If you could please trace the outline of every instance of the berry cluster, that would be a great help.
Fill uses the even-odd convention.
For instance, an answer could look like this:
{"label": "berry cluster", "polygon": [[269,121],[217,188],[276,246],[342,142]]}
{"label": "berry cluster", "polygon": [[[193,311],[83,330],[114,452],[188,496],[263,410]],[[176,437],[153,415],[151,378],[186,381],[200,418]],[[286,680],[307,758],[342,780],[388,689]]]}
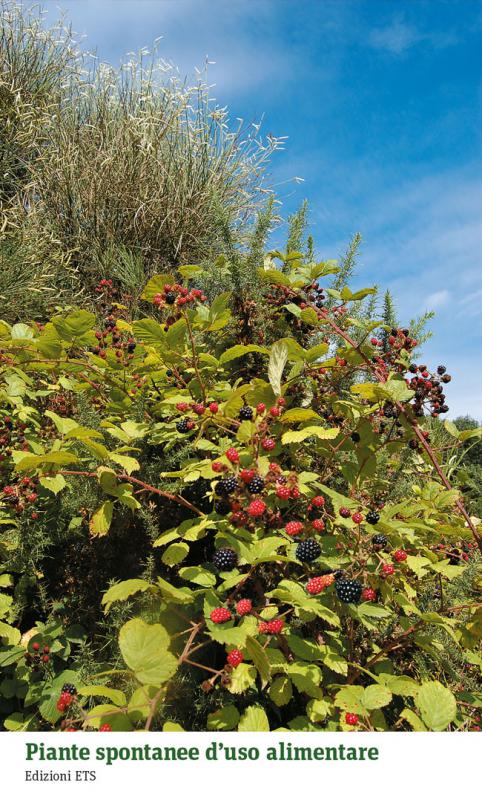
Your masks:
{"label": "berry cluster", "polygon": [[36,490],[37,488],[38,479],[34,478],[23,477],[18,480],[17,483],[5,485],[2,490],[2,502],[13,510],[18,515],[27,510],[31,519],[36,520],[40,516],[36,509],[39,498]]}
{"label": "berry cluster", "polygon": [[407,384],[415,393],[412,405],[414,411],[417,416],[422,416],[424,412],[424,407],[428,410],[432,417],[437,417],[441,414],[446,413],[449,409],[445,402],[445,395],[443,389],[443,385],[451,382],[451,376],[447,374],[445,366],[441,365],[437,368],[437,373],[433,374],[429,372],[426,365],[411,364],[408,371],[413,374],[412,378],[407,380]]}
{"label": "berry cluster", "polygon": [[30,644],[25,656],[26,665],[32,667],[34,672],[37,672],[41,667],[45,667],[51,660],[51,650],[50,645],[35,641]]}
{"label": "berry cluster", "polygon": [[[193,289],[190,291],[185,287],[177,283],[172,285],[168,284],[165,285],[162,293],[158,293],[154,296],[153,301],[154,305],[160,309],[167,308],[174,306],[180,308],[191,303],[200,302],[204,302],[208,299],[201,290]],[[169,318],[166,323],[167,328],[171,325],[174,319]]]}

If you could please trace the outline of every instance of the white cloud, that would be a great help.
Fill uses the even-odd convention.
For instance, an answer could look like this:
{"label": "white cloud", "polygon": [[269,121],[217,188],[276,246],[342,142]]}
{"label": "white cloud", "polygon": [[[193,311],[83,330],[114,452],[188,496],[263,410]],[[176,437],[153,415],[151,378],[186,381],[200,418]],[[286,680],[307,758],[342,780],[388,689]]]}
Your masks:
{"label": "white cloud", "polygon": [[433,293],[428,296],[426,300],[426,304],[429,308],[434,310],[442,307],[446,305],[450,297],[450,293],[446,290],[442,290]]}
{"label": "white cloud", "polygon": [[445,31],[437,31],[433,30],[425,32],[418,29],[413,25],[406,23],[398,16],[387,26],[372,29],[368,38],[368,44],[376,49],[388,51],[391,54],[399,56],[422,42],[428,43],[435,48],[441,48],[449,46],[457,42],[457,37],[453,32]]}
{"label": "white cloud", "polygon": [[369,43],[374,47],[378,49],[386,50],[398,56],[425,38],[415,28],[396,18],[390,25],[380,28],[373,29],[369,37]]}

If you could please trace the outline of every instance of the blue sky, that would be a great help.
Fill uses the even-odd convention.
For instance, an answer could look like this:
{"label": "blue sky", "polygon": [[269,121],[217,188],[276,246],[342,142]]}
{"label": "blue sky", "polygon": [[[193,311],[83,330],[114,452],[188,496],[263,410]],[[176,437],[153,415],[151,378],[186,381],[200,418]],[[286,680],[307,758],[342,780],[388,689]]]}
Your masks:
{"label": "blue sky", "polygon": [[[240,116],[250,123],[264,117],[264,131],[288,137],[284,152],[276,156],[271,169],[273,182],[279,183],[286,215],[306,197],[311,204],[311,227],[320,257],[337,258],[355,231],[360,231],[364,239],[355,286],[376,284],[392,289],[403,321],[428,309],[436,310],[433,339],[425,346],[424,359],[433,364],[445,363],[455,378],[448,391],[450,416],[467,412],[482,419],[482,4],[477,0],[63,0],[43,2],[51,18],[59,7],[65,10],[76,31],[87,35],[85,46],[96,49],[100,58],[117,64],[124,52],[150,45],[156,36],[162,36],[160,54],[177,64],[182,74],[190,75],[208,59],[215,62],[208,70],[219,105],[229,105],[233,119]],[[296,175],[305,179],[303,183],[283,183]]]}

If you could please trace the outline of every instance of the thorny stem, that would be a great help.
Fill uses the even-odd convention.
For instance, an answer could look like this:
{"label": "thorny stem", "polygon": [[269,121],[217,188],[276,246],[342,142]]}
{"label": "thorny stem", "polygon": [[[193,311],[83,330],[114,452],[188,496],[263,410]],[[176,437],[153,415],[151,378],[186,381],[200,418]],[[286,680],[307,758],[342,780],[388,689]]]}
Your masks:
{"label": "thorny stem", "polygon": [[[186,507],[200,516],[205,516],[203,512],[184,498],[179,495],[173,494],[160,489],[124,473],[116,474],[116,478],[122,481],[141,486],[143,491],[147,491],[156,494]],[[98,474],[95,472],[91,472],[79,470],[60,470],[56,474],[71,475],[82,477],[97,478]]]}

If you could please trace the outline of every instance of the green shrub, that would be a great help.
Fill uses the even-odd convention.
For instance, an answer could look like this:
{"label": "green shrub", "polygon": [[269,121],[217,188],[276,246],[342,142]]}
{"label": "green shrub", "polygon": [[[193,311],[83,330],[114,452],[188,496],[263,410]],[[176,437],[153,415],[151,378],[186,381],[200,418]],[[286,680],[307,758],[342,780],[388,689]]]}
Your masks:
{"label": "green shrub", "polygon": [[[1,712],[6,730],[176,728],[220,730],[438,730],[471,728],[482,699],[476,688],[481,666],[480,533],[440,466],[431,420],[439,414],[442,377],[412,367],[413,335],[406,329],[387,330],[382,321],[356,322],[349,311],[374,290],[350,291],[345,285],[327,292],[319,287],[337,270],[333,263],[316,263],[294,254],[267,254],[257,275],[259,296],[249,320],[262,311],[263,331],[248,325],[237,295],[225,292],[208,302],[200,286],[207,276],[201,266],[180,266],[177,275],[159,274],[147,281],[132,319],[109,279],[98,285],[98,315],[84,309],[65,310],[43,325],[0,326],[2,446],[0,671]],[[481,428],[462,433],[448,423],[447,432],[455,442],[480,438]],[[405,491],[390,500],[391,484],[403,475]]]}

